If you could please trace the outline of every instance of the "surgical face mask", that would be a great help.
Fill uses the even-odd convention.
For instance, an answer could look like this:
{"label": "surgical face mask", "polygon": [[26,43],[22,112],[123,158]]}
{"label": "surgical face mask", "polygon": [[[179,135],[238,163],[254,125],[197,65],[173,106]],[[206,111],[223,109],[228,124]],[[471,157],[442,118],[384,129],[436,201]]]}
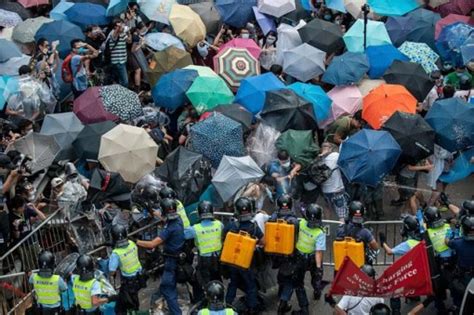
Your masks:
{"label": "surgical face mask", "polygon": [[266,43],[269,45],[273,45],[275,43],[276,39],[275,37],[268,37]]}
{"label": "surgical face mask", "polygon": [[330,21],[332,17],[330,16],[332,15],[326,14],[328,15],[324,15],[324,20],[329,21]]}
{"label": "surgical face mask", "polygon": [[291,163],[290,160],[288,160],[284,162],[280,161],[282,167],[286,168],[290,167]]}
{"label": "surgical face mask", "polygon": [[209,52],[208,51],[208,45],[206,44],[202,45],[201,43],[197,45],[198,53],[202,56],[200,57],[206,58]]}
{"label": "surgical face mask", "polygon": [[78,50],[78,54],[83,55],[85,55],[87,53],[87,49],[84,47],[80,47]]}
{"label": "surgical face mask", "polygon": [[456,72],[456,73],[458,77],[462,77],[464,75],[464,71],[462,72]]}
{"label": "surgical face mask", "polygon": [[250,34],[248,33],[242,33],[241,36],[241,38],[248,39],[250,36]]}

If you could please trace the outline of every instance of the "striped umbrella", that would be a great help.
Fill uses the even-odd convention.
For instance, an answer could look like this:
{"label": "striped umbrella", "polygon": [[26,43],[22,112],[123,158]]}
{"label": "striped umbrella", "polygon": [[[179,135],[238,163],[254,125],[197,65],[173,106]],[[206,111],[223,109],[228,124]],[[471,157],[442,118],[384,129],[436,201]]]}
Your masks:
{"label": "striped umbrella", "polygon": [[255,58],[252,55],[247,49],[239,48],[234,48],[228,47],[218,53],[214,58],[214,68],[217,74],[219,74],[232,89],[237,89],[240,85],[240,81],[246,77],[253,76],[260,74],[260,68],[259,61]]}

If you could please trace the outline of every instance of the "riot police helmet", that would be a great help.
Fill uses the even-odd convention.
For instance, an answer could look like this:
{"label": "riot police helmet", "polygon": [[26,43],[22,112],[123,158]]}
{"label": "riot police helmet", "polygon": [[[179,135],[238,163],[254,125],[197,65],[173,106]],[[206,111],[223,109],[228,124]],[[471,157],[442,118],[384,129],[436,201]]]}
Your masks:
{"label": "riot police helmet", "polygon": [[467,241],[474,241],[474,216],[464,216],[461,221],[461,225],[463,236],[463,238]]}
{"label": "riot police helmet", "polygon": [[206,286],[206,296],[209,303],[209,309],[213,311],[217,311],[222,310],[225,308],[225,288],[223,283],[219,281],[213,280],[215,281],[210,281]]}
{"label": "riot police helmet", "polygon": [[313,228],[320,226],[321,226],[322,222],[322,215],[323,211],[322,207],[317,204],[314,203],[309,205],[305,212],[305,219],[306,219],[308,223],[308,227]]}
{"label": "riot police helmet", "polygon": [[374,305],[373,305],[370,310],[369,315],[391,315],[391,310],[386,304],[382,303],[378,303]]}
{"label": "riot police helmet", "polygon": [[462,209],[464,210],[466,215],[470,216],[474,216],[474,199],[470,199],[472,200],[465,200],[462,205]]}
{"label": "riot police helmet", "polygon": [[163,199],[168,198],[175,199],[177,198],[177,194],[176,193],[171,187],[166,186],[162,188],[159,193],[160,198]]}
{"label": "riot police helmet", "polygon": [[168,220],[172,220],[176,219],[180,216],[179,215],[177,211],[177,204],[176,200],[169,198],[165,198],[160,201],[160,206],[162,213]]}
{"label": "riot police helmet", "polygon": [[408,215],[404,217],[403,221],[403,225],[401,233],[403,237],[409,237],[413,239],[419,240],[421,239],[420,226],[420,225],[416,217],[412,215]]}
{"label": "riot police helmet", "polygon": [[234,204],[234,207],[235,215],[239,221],[240,222],[247,222],[252,220],[253,216],[253,206],[252,202],[249,198],[245,197],[239,197]]}
{"label": "riot police helmet", "polygon": [[127,227],[121,224],[115,224],[112,226],[111,233],[112,239],[115,247],[119,248],[121,247],[125,247],[128,245],[127,232]]}
{"label": "riot police helmet", "polygon": [[214,219],[214,208],[211,202],[207,201],[208,200],[204,200],[198,203],[198,213],[199,217],[201,220],[208,219]]}
{"label": "riot police helmet", "polygon": [[38,274],[42,277],[48,278],[52,276],[55,266],[55,256],[49,251],[44,250],[39,253],[38,260],[39,270]]}
{"label": "riot police helmet", "polygon": [[443,219],[439,210],[437,207],[429,206],[423,213],[423,218],[429,228],[437,228],[443,225],[444,223],[444,219]]}
{"label": "riot police helmet", "polygon": [[349,204],[349,218],[352,223],[357,224],[362,224],[364,220],[365,208],[365,207],[362,202],[355,200]]}
{"label": "riot police helmet", "polygon": [[282,194],[277,200],[277,212],[278,216],[283,216],[288,215],[292,213],[292,199],[290,195],[288,194]]}
{"label": "riot police helmet", "polygon": [[88,281],[94,278],[94,263],[93,259],[90,255],[84,254],[80,256],[79,256],[77,260],[77,265],[76,267],[81,281]]}

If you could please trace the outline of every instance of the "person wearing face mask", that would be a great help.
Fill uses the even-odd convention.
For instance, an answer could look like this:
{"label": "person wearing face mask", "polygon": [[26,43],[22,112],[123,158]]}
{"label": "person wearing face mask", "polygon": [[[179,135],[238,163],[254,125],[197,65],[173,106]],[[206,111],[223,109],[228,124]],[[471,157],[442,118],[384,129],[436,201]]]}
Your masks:
{"label": "person wearing face mask", "polygon": [[268,169],[268,173],[273,179],[276,192],[276,199],[282,195],[291,193],[292,183],[293,178],[297,175],[301,168],[301,165],[297,163],[291,161],[289,154],[286,150],[280,150],[277,155],[277,159],[269,163]]}
{"label": "person wearing face mask", "polygon": [[276,32],[272,31],[270,31],[259,43],[262,50],[259,60],[262,67],[263,68],[269,71],[272,65],[275,64],[276,60],[276,46],[277,36]]}
{"label": "person wearing face mask", "polygon": [[213,45],[209,44],[207,41],[203,40],[198,43],[196,47],[193,51],[193,60],[195,65],[206,66],[212,68],[213,68],[213,59],[216,54],[217,54],[218,48]]}
{"label": "person wearing face mask", "polygon": [[424,117],[424,116],[431,107],[434,102],[442,95],[443,82],[443,78],[441,73],[439,70],[435,70],[430,73],[430,78],[435,84],[426,97],[422,104],[422,110],[420,114]]}
{"label": "person wearing face mask", "polygon": [[446,85],[450,85],[454,86],[455,90],[460,88],[461,78],[464,76],[468,78],[471,82],[471,87],[472,85],[472,75],[469,73],[464,65],[458,65],[460,66],[456,66],[455,71],[450,73],[445,77],[444,84]]}

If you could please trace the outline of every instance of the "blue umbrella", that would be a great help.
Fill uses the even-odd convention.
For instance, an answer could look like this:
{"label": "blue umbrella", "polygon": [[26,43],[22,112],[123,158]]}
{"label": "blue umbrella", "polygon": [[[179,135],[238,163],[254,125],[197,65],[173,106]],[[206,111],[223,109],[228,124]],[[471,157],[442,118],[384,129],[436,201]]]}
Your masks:
{"label": "blue umbrella", "polygon": [[444,183],[453,183],[461,180],[467,177],[474,172],[474,164],[470,162],[473,157],[474,159],[474,148],[472,148],[463,152],[455,159],[453,164],[449,171],[449,172],[442,174],[439,179]]}
{"label": "blue umbrella", "polygon": [[381,182],[386,175],[393,169],[401,153],[401,149],[399,145],[389,132],[365,129],[363,129],[352,136],[342,144],[338,161],[338,164],[345,176],[350,182],[360,183],[374,187]]}
{"label": "blue umbrella", "polygon": [[17,45],[13,42],[5,39],[0,39],[0,63],[6,62],[7,61],[11,58],[16,57],[21,57],[22,55],[21,51],[20,50]]}
{"label": "blue umbrella", "polygon": [[102,25],[107,25],[110,21],[106,14],[106,8],[100,5],[91,3],[75,3],[72,7],[65,11],[64,13],[69,21],[76,24],[84,29],[86,27],[91,24]]}
{"label": "blue umbrella", "polygon": [[127,8],[130,1],[131,0],[111,0],[108,5],[107,9],[106,10],[106,15],[109,16],[117,16],[126,11]]}
{"label": "blue umbrella", "polygon": [[248,110],[254,114],[254,115],[261,111],[265,103],[266,91],[276,90],[284,88],[285,86],[273,73],[269,72],[264,74],[252,77],[247,78],[241,81],[241,84],[237,92],[234,102],[238,103],[242,105]]}
{"label": "blue umbrella", "polygon": [[343,54],[334,58],[327,69],[322,78],[322,81],[331,84],[338,86],[341,85],[347,85],[357,83],[365,74],[369,69],[369,65],[367,57],[364,53],[347,52]]}
{"label": "blue umbrella", "polygon": [[[347,50],[353,52],[364,52],[364,19],[358,19],[349,29],[344,35],[343,39],[346,45]],[[366,37],[367,46],[372,46],[388,44],[392,43],[385,26],[384,23],[378,21],[368,20],[367,24],[367,28]]]}
{"label": "blue umbrella", "polygon": [[197,70],[190,70],[178,69],[162,76],[158,82],[154,87],[152,91],[152,96],[156,105],[158,106],[167,108],[173,110],[183,105],[187,99],[186,92],[192,84],[194,80],[198,75]]}
{"label": "blue umbrella", "polygon": [[180,49],[185,50],[184,46],[180,39],[172,35],[167,33],[158,32],[156,33],[150,33],[145,35],[145,42],[148,46],[157,51],[161,51],[171,46],[173,46]]}
{"label": "blue umbrella", "polygon": [[310,102],[313,106],[313,110],[318,122],[321,122],[326,119],[329,115],[330,110],[332,102],[331,100],[320,86],[305,83],[297,82],[288,86],[289,89],[293,90],[296,94]]}
{"label": "blue umbrella", "polygon": [[66,1],[60,1],[50,12],[50,18],[54,20],[67,20],[67,16],[63,13],[74,5],[74,3]]}
{"label": "blue umbrella", "polygon": [[452,152],[459,150],[462,150],[470,146],[474,145],[474,105],[466,102],[460,98],[449,98],[436,101],[430,109],[425,117],[425,118],[428,123],[436,132],[436,143],[445,149]]}
{"label": "blue umbrella", "polygon": [[276,32],[277,31],[276,27],[275,22],[272,18],[266,15],[259,12],[257,7],[253,6],[255,7],[252,7],[255,17],[255,18],[261,29],[264,35],[268,35],[268,32],[272,31]]}
{"label": "blue umbrella", "polygon": [[459,66],[464,64],[461,52],[461,47],[467,42],[474,41],[474,27],[462,22],[458,22],[444,27],[441,32],[436,43],[437,48],[439,53],[444,61],[451,61],[455,65]]}
{"label": "blue umbrella", "polygon": [[463,46],[461,46],[461,52],[464,64],[467,65],[468,62],[474,61],[474,40],[467,40]]}
{"label": "blue umbrella", "polygon": [[382,77],[385,72],[390,66],[394,60],[409,61],[409,58],[403,54],[396,48],[392,45],[382,45],[380,46],[370,46],[366,48],[366,53],[369,63],[370,68],[369,69],[368,74],[371,79],[376,79]]}
{"label": "blue umbrella", "polygon": [[344,0],[326,0],[325,2],[327,7],[330,9],[338,11],[343,13],[347,13],[347,11],[344,4]]}
{"label": "blue umbrella", "polygon": [[215,4],[222,18],[223,22],[231,26],[239,28],[244,27],[253,17],[253,11],[252,7],[257,5],[257,0],[216,0]]}
{"label": "blue umbrella", "polygon": [[368,0],[368,5],[369,3],[371,9],[377,14],[383,16],[401,16],[409,12],[414,10],[421,5],[415,0],[399,0],[395,2],[395,4],[393,0]]}
{"label": "blue umbrella", "polygon": [[200,153],[210,160],[213,167],[217,168],[221,160],[224,155],[233,156],[241,156],[245,155],[244,150],[242,126],[241,124],[226,116],[219,113],[214,112],[210,117],[193,125],[190,130],[190,140],[189,138],[190,149],[195,152]]}
{"label": "blue umbrella", "polygon": [[388,33],[394,46],[398,47],[407,40],[407,36],[410,30],[414,28],[414,20],[407,16],[401,16],[399,17],[389,17],[386,22],[385,25]]}
{"label": "blue umbrella", "polygon": [[59,40],[58,52],[59,52],[61,58],[65,58],[69,53],[71,49],[70,46],[70,42],[75,39],[79,39],[84,40],[85,38],[84,34],[78,26],[67,21],[63,20],[59,20],[43,24],[37,32],[35,36],[35,40],[44,37],[50,42],[57,40]]}
{"label": "blue umbrella", "polygon": [[17,78],[13,78],[9,76],[0,76],[0,110],[3,110],[5,106],[6,102],[11,94],[15,94],[19,91],[18,80]]}

